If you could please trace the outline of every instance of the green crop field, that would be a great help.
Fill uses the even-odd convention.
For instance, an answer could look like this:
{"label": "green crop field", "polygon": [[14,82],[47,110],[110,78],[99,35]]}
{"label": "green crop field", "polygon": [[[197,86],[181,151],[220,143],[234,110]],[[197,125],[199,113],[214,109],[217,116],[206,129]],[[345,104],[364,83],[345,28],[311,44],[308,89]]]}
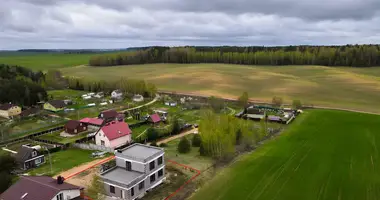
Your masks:
{"label": "green crop field", "polygon": [[271,101],[272,96],[279,96],[283,97],[285,101],[289,103],[294,99],[298,99],[306,104],[362,110],[372,112],[380,112],[379,101],[380,103],[380,67],[368,68],[361,68],[310,66],[250,66],[219,64],[150,64],[148,65],[137,65],[110,67],[91,67],[85,66],[61,69],[65,75],[79,77],[91,80],[116,80],[121,77],[139,79],[144,79],[157,85],[159,89],[181,92],[194,92],[199,94],[235,98],[240,95],[246,90],[253,100]]}
{"label": "green crop field", "polygon": [[29,68],[33,70],[42,70],[55,69],[67,67],[71,67],[80,65],[87,64],[91,56],[95,54],[73,54],[51,53],[36,53],[32,54],[20,53],[9,54],[4,55],[0,55],[0,64],[18,65]]}
{"label": "green crop field", "polygon": [[265,144],[250,154],[244,156],[229,167],[223,170],[190,199],[192,200],[205,199],[214,199],[224,200],[234,199],[267,200],[292,200],[296,199],[309,200],[347,199],[358,200],[380,199],[380,155],[378,150],[380,146],[380,136],[379,132],[380,116],[340,111],[315,110],[308,112],[304,115],[299,117],[289,129],[281,135]]}

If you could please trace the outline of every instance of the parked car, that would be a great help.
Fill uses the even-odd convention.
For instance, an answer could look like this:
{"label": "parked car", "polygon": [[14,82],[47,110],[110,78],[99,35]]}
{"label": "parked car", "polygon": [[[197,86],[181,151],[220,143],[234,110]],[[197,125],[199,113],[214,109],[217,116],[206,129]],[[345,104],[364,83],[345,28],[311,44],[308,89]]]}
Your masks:
{"label": "parked car", "polygon": [[192,125],[195,127],[193,128],[198,128],[199,125],[197,124]]}
{"label": "parked car", "polygon": [[108,152],[103,152],[105,151],[101,152],[95,152],[90,155],[93,157],[102,157]]}
{"label": "parked car", "polygon": [[192,125],[188,123],[187,123],[183,125],[181,129],[181,130],[185,130],[188,129],[192,127]]}

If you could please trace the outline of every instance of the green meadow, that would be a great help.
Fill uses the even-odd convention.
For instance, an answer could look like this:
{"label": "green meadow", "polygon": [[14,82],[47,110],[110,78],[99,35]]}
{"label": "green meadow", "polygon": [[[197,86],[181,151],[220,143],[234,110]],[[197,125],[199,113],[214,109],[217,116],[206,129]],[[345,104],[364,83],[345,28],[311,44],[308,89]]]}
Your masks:
{"label": "green meadow", "polygon": [[301,116],[281,135],[263,145],[250,154],[241,157],[234,163],[220,172],[194,195],[191,200],[211,199],[226,200],[234,199],[265,200],[293,200],[297,199],[308,200],[328,200],[332,199],[343,200],[375,200],[380,198],[380,155],[378,150],[380,146],[380,136],[379,132],[380,116],[350,112],[321,110],[309,111]]}

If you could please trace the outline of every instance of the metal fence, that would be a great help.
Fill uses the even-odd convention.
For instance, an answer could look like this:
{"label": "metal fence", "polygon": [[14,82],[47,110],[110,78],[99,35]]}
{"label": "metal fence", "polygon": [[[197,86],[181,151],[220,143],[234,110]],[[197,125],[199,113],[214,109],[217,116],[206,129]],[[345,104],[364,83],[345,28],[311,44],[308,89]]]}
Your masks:
{"label": "metal fence", "polygon": [[77,143],[73,143],[72,146],[78,148],[88,150],[107,151],[105,152],[108,152],[113,153],[114,151],[113,149],[108,147],[92,144]]}

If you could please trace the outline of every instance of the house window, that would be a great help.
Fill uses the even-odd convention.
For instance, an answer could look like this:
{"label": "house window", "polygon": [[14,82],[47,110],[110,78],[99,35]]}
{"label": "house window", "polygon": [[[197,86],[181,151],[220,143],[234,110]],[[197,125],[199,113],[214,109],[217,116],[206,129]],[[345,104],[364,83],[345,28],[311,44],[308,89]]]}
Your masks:
{"label": "house window", "polygon": [[32,157],[33,157],[37,156],[37,152],[36,151],[32,151]]}
{"label": "house window", "polygon": [[132,170],[131,167],[131,162],[127,161],[126,162],[126,169],[127,171],[131,171]]}
{"label": "house window", "polygon": [[157,161],[159,166],[160,165],[163,163],[163,157],[161,157],[163,156],[159,157]]}
{"label": "house window", "polygon": [[142,190],[144,187],[144,181],[143,181],[139,183],[139,190]]}
{"label": "house window", "polygon": [[43,159],[39,158],[35,160],[35,163],[36,165],[41,163],[42,161],[41,160]]}
{"label": "house window", "polygon": [[63,193],[61,193],[57,195],[56,198],[58,200],[64,200],[63,195]]}
{"label": "house window", "polygon": [[154,182],[156,177],[155,178],[155,174],[154,174],[150,176],[150,183],[153,183]]}
{"label": "house window", "polygon": [[149,167],[150,165],[150,170],[153,170],[155,167],[155,161],[151,161],[153,162],[150,162]]}
{"label": "house window", "polygon": [[101,146],[105,146],[105,143],[102,139],[101,142]]}
{"label": "house window", "polygon": [[164,176],[163,175],[163,169],[162,169],[158,171],[158,177]]}
{"label": "house window", "polygon": [[116,194],[115,193],[115,187],[110,185],[110,193]]}
{"label": "house window", "polygon": [[131,191],[131,195],[133,198],[134,194],[134,188],[132,186]]}

